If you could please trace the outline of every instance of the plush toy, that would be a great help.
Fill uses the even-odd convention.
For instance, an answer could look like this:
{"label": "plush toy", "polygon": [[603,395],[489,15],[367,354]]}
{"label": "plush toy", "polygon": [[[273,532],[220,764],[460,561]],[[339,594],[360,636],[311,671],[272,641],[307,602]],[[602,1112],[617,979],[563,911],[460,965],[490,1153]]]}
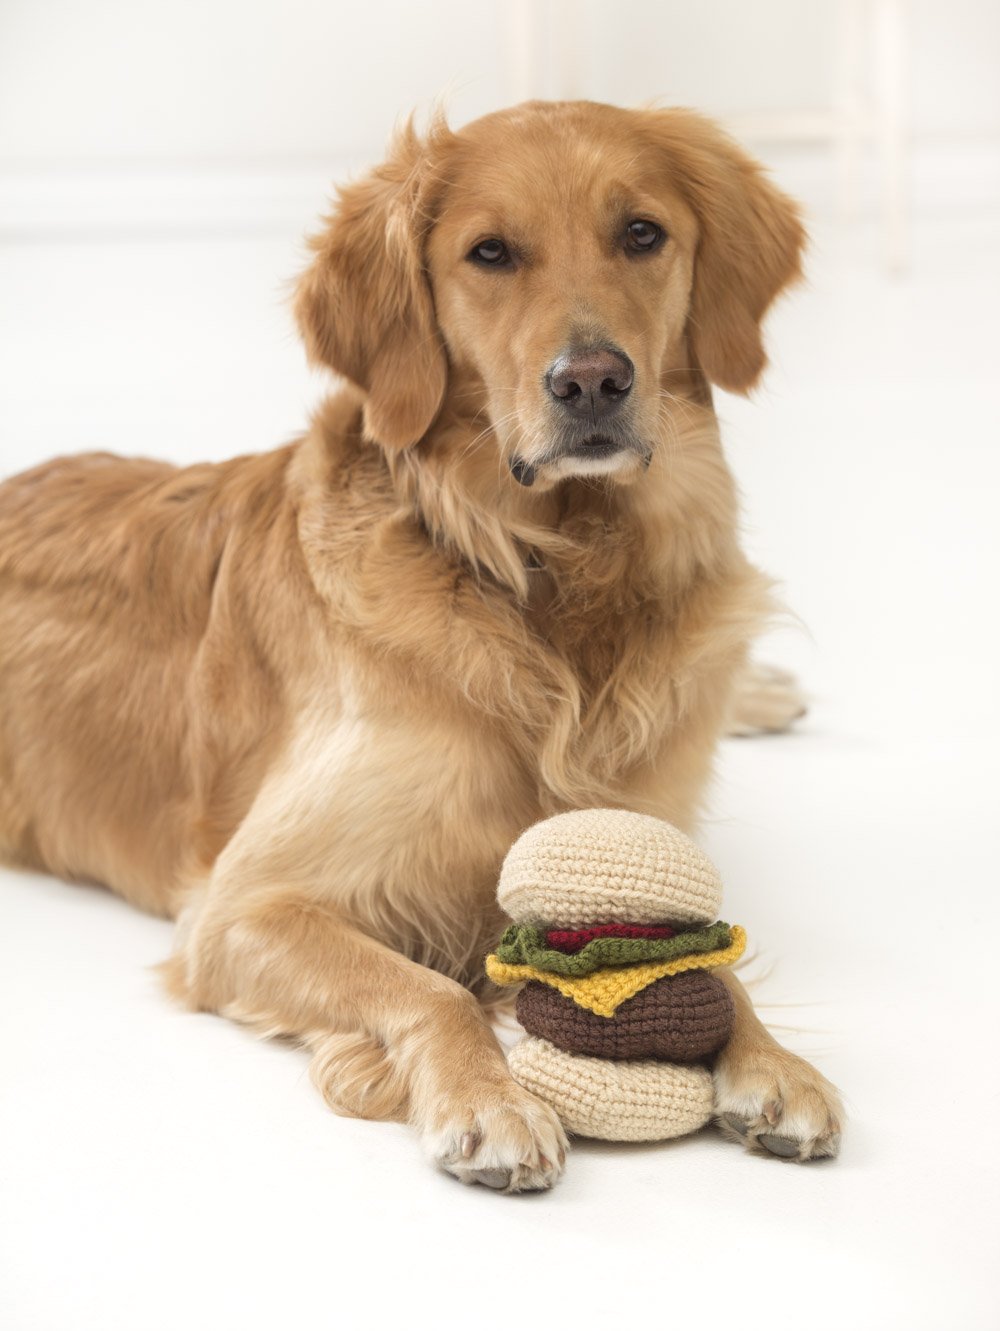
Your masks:
{"label": "plush toy", "polygon": [[687,836],[668,823],[646,815],[616,809],[589,809],[557,815],[529,828],[512,846],[502,866],[497,901],[513,921],[486,962],[487,975],[498,985],[525,984],[517,999],[517,1015],[528,1034],[508,1055],[514,1079],[553,1106],[567,1130],[581,1136],[623,1141],[657,1141],[695,1131],[711,1118],[713,1098],[711,1073],[704,1064],[728,1040],[734,1015],[732,995],[712,970],[736,961],[746,947],[744,930],[716,920],[722,893],[718,871]]}

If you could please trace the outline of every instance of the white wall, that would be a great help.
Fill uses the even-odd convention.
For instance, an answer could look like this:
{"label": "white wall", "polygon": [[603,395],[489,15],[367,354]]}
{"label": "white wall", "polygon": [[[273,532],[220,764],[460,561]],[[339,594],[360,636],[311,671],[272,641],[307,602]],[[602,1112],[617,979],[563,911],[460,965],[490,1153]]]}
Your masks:
{"label": "white wall", "polygon": [[[377,154],[397,116],[445,92],[458,122],[510,100],[508,60],[513,5],[465,0],[244,0],[0,0],[0,169],[57,169],[140,161],[148,166],[184,162],[253,163],[323,158],[343,162]],[[578,46],[581,85],[589,96],[628,103],[656,97],[720,112],[828,105],[831,89],[830,56],[834,0],[578,0],[592,38]],[[1000,137],[1000,4],[993,0],[910,0],[911,122],[916,136]],[[575,38],[550,31],[550,48]]]}
{"label": "white wall", "polygon": [[500,79],[504,63],[495,30],[498,7],[442,0],[426,5],[409,0],[376,0],[361,4],[322,0],[33,0],[0,0],[0,161],[11,163],[138,158],[265,159],[348,155],[380,149],[397,115],[450,89],[458,116],[474,115],[504,100]]}

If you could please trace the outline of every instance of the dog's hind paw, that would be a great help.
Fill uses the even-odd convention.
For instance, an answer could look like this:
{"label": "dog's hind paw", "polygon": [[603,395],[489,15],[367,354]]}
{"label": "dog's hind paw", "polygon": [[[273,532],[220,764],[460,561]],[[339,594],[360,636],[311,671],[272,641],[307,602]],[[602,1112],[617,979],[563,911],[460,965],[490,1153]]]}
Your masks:
{"label": "dog's hind paw", "polygon": [[735,683],[725,732],[732,736],[742,737],[786,731],[807,713],[805,698],[794,676],[776,667],[753,662],[746,666]]}

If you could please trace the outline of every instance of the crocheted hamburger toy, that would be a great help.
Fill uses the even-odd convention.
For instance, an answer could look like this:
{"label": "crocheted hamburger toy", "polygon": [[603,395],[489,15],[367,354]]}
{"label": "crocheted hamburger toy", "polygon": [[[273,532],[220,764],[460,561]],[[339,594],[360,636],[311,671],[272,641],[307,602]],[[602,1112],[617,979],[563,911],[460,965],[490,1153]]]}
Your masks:
{"label": "crocheted hamburger toy", "polygon": [[704,1063],[728,1041],[734,1014],[733,999],[712,970],[736,961],[745,948],[745,931],[716,919],[722,892],[718,871],[690,839],[670,824],[646,815],[616,809],[589,809],[556,815],[529,828],[511,847],[500,874],[498,902],[513,921],[486,962],[487,975],[498,985],[525,984],[517,997],[517,1018],[529,1034],[508,1054],[514,1079],[553,1106],[568,1131],[582,1136],[623,1141],[657,1141],[695,1131],[711,1118],[713,1098],[712,1075]]}

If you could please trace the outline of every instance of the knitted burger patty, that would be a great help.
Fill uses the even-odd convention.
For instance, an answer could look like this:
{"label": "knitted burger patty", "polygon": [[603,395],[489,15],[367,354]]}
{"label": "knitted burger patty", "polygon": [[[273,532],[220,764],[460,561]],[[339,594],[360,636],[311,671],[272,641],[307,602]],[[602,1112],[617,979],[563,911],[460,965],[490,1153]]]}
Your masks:
{"label": "knitted burger patty", "polygon": [[727,948],[732,940],[729,925],[720,921],[706,928],[677,933],[673,937],[657,938],[598,936],[588,942],[576,952],[570,953],[547,946],[544,932],[529,924],[509,925],[494,952],[499,960],[510,965],[525,965],[558,975],[583,976],[605,968],[651,961],[670,960],[693,954],[703,954]]}
{"label": "knitted burger patty", "polygon": [[734,1001],[723,983],[707,971],[696,971],[659,979],[619,1006],[612,1018],[596,1015],[544,984],[530,981],[517,997],[517,1018],[529,1034],[545,1039],[563,1051],[606,1059],[661,1059],[687,1063],[706,1058],[720,1049],[729,1037],[734,1016]]}

